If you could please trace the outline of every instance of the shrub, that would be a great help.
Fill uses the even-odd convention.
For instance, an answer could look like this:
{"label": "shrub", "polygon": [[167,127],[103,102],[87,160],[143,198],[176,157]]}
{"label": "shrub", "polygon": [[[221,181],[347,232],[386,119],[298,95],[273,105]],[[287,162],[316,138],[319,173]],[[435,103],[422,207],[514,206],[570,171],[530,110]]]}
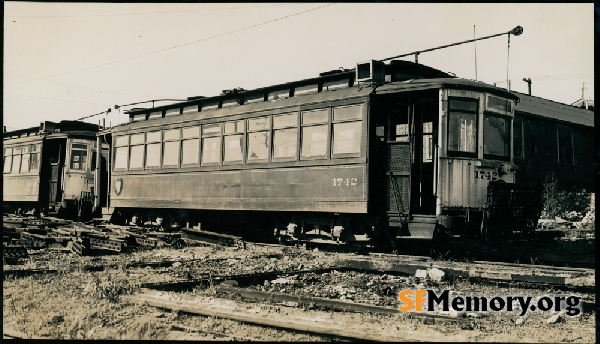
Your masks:
{"label": "shrub", "polygon": [[544,208],[541,215],[542,218],[553,219],[556,217],[560,217],[570,221],[579,221],[590,210],[590,193],[561,189],[554,175],[546,176],[543,186],[543,190],[542,199],[544,204]]}

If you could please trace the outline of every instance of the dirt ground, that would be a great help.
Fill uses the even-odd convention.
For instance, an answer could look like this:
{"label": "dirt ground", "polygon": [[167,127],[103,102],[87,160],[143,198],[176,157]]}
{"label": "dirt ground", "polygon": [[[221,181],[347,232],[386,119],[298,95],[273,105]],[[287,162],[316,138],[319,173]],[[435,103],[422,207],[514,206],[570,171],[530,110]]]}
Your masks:
{"label": "dirt ground", "polygon": [[[55,269],[59,272],[20,277],[14,274],[5,274],[3,282],[3,328],[29,335],[51,339],[164,340],[328,341],[333,339],[316,335],[263,327],[215,317],[196,316],[176,311],[167,311],[127,301],[125,296],[138,294],[140,284],[206,278],[213,276],[273,271],[295,271],[331,267],[336,259],[335,254],[301,249],[249,245],[245,250],[233,247],[199,246],[176,249],[168,248],[111,255],[81,257],[71,254],[43,250],[20,261],[17,265],[3,265],[5,271],[19,269]],[[277,314],[281,317],[297,317],[309,323],[328,323],[343,329],[356,329],[408,341],[497,342],[595,342],[596,326],[595,314],[591,313],[575,317],[560,317],[556,323],[547,323],[553,313],[532,313],[524,319],[513,313],[477,314],[467,326],[451,321],[427,320],[402,314],[380,315],[312,309],[296,304],[279,304],[265,301],[245,302],[231,295],[217,294],[213,288],[198,288],[186,293],[165,292],[162,297],[199,303],[205,300],[222,303],[236,303],[236,307],[255,309],[257,314]],[[529,294],[540,295],[551,294],[557,291],[523,289],[518,286],[502,287],[455,280],[439,282],[418,280],[413,276],[374,275],[333,271],[326,275],[281,276],[279,280],[293,283],[270,283],[254,289],[312,295],[394,307],[397,287],[433,287],[459,292],[480,291],[486,295]],[[147,267],[139,264],[163,261],[175,262],[169,267]],[[104,270],[90,271],[90,266],[106,266]]]}

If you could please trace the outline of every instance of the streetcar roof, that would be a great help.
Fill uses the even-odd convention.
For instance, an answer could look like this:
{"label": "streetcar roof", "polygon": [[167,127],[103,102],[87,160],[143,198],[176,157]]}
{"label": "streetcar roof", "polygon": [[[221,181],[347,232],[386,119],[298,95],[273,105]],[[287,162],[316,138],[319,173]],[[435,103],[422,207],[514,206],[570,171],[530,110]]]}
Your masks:
{"label": "streetcar roof", "polygon": [[430,89],[453,88],[479,90],[497,94],[508,98],[517,99],[517,96],[501,88],[481,82],[472,80],[457,78],[431,78],[429,79],[415,79],[384,84],[376,88],[375,94],[383,94],[401,92],[417,91]]}
{"label": "streetcar roof", "polygon": [[515,92],[519,96],[520,102],[515,106],[515,111],[528,114],[561,121],[592,127],[594,126],[594,111],[584,109],[574,106],[556,102],[550,100]]}

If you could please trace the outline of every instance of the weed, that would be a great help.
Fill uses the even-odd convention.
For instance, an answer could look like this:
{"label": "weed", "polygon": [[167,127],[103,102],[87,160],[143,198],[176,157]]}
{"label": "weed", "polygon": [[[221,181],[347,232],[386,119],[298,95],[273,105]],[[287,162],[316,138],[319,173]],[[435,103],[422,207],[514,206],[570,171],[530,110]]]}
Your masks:
{"label": "weed", "polygon": [[579,221],[588,210],[590,210],[590,193],[578,192],[575,190],[567,190],[560,188],[554,174],[546,176],[543,186],[542,201],[543,199],[544,207],[541,216],[542,218],[553,219],[556,217],[560,217],[565,218],[570,221]]}
{"label": "weed", "polygon": [[131,282],[125,278],[121,277],[113,277],[109,274],[104,275],[102,279],[95,274],[92,273],[93,280],[85,290],[92,296],[101,299],[106,299],[111,302],[118,302],[120,295],[128,294],[131,293],[139,287],[135,282]]}

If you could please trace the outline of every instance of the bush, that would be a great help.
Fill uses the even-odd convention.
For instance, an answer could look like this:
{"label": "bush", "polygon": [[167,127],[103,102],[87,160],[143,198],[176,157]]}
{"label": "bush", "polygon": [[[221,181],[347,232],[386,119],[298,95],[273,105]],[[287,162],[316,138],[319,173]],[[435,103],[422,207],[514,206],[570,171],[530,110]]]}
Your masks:
{"label": "bush", "polygon": [[544,204],[544,208],[540,217],[547,219],[554,219],[556,216],[570,221],[580,221],[583,217],[590,209],[590,193],[565,190],[559,188],[558,183],[553,174],[546,177],[543,187],[542,199]]}

